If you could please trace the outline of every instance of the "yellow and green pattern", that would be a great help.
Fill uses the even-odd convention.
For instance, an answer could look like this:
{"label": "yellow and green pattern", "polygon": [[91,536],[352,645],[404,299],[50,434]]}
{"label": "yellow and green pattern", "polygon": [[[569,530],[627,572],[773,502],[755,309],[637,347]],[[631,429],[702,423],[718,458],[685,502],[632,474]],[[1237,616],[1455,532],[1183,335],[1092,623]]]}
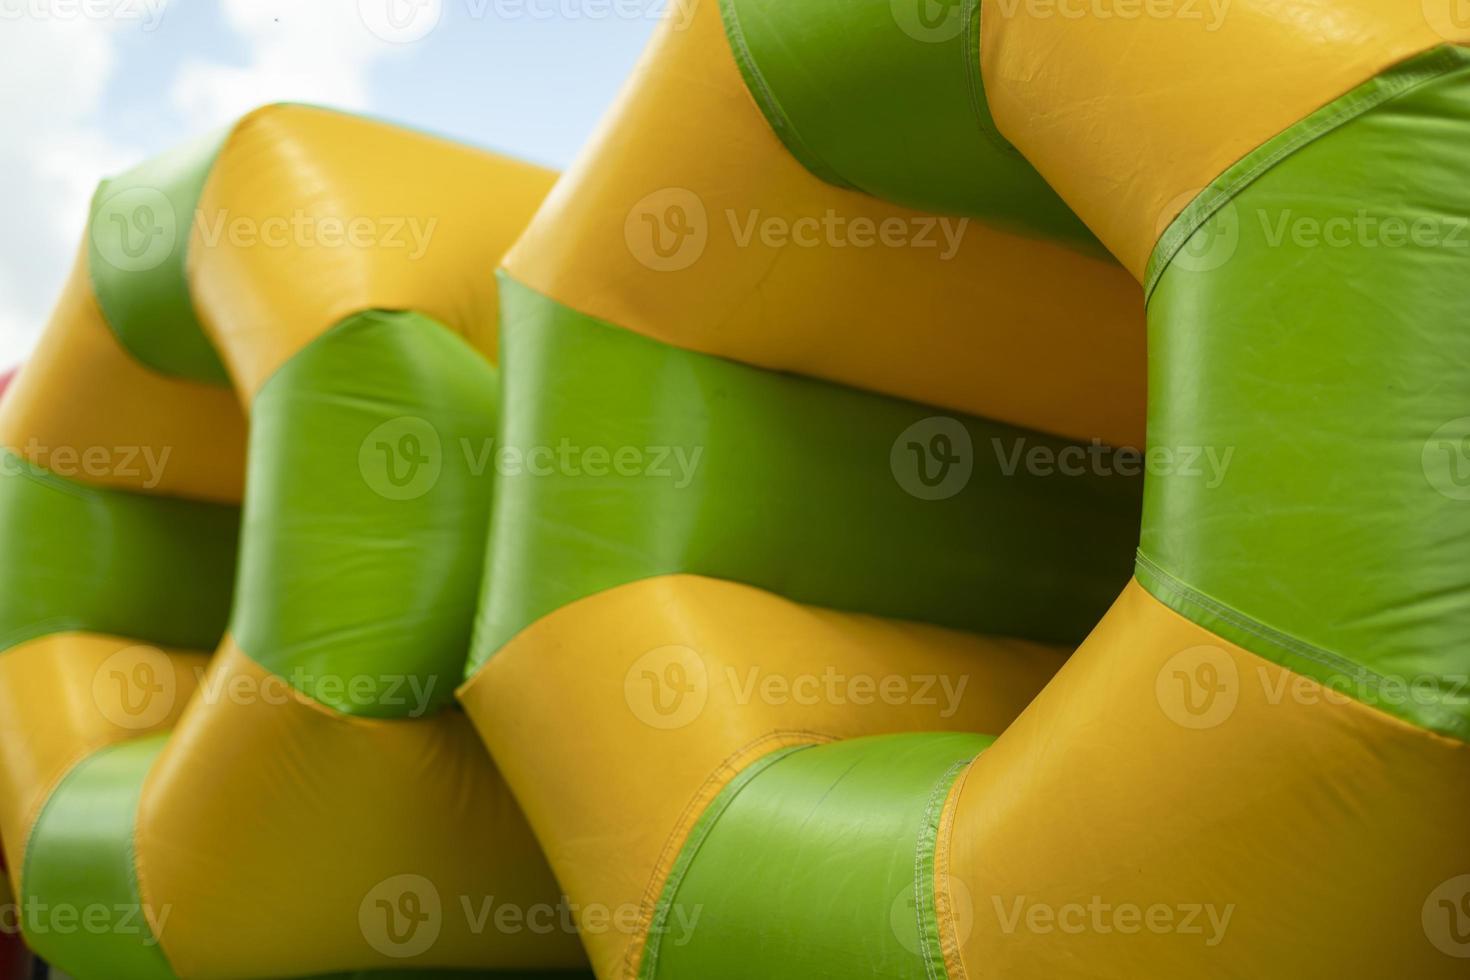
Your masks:
{"label": "yellow and green pattern", "polygon": [[[1470,30],[1432,2],[1359,0],[1109,3],[709,0],[664,23],[595,138],[564,175],[324,109],[278,105],[101,186],[76,270],[43,342],[0,408],[0,833],[18,907],[136,910],[136,927],[62,931],[40,917],[25,932],[31,947],[78,978],[251,978],[403,970],[635,980],[1463,976],[1470,948],[1470,659],[1458,642],[1470,629],[1470,279]],[[515,928],[471,914],[476,896],[510,908],[566,911],[568,927]]]}

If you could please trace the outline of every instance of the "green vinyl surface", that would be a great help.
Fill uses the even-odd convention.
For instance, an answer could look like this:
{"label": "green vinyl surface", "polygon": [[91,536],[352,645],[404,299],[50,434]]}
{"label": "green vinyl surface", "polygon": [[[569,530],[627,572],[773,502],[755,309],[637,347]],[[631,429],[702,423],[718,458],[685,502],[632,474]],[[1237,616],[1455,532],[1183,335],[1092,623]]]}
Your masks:
{"label": "green vinyl surface", "polygon": [[1417,725],[1463,739],[1470,738],[1470,659],[1462,640],[1470,631],[1470,333],[1470,112],[1470,53],[1444,47],[1402,65],[1301,124],[1226,175],[1187,241],[1163,263],[1150,303],[1150,445],[1211,448],[1233,454],[1225,478],[1216,485],[1181,472],[1149,475],[1137,576],[1153,594],[1185,615],[1261,655]]}
{"label": "green vinyl surface", "polygon": [[106,633],[177,648],[213,651],[227,622],[239,532],[239,511],[236,507],[111,489],[76,482],[34,466],[7,449],[0,452],[0,541],[4,542],[4,561],[0,563],[0,655],[8,648],[45,635],[77,631]]}
{"label": "green vinyl surface", "polygon": [[[678,349],[581,315],[503,276],[501,286],[504,399],[492,535],[472,664],[477,667],[528,624],[578,599],[630,582],[679,572],[744,582],[804,603],[987,633],[1062,643],[1081,641],[1127,581],[1137,534],[1141,479],[1091,472],[1073,476],[1007,467],[1017,448],[1060,452],[1069,442],[979,418],[944,418],[921,405]],[[934,445],[931,437],[910,439],[914,426],[942,425],[951,456],[967,458],[972,470],[952,495],[932,500],[910,481],[910,448]]]}
{"label": "green vinyl surface", "polygon": [[246,654],[314,698],[347,714],[397,718],[431,712],[451,702],[468,651],[490,505],[493,469],[478,466],[479,451],[494,435],[497,384],[495,369],[460,337],[425,316],[408,312],[370,312],[348,317],[291,359],[262,387],[253,404],[239,580],[231,632]]}
{"label": "green vinyl surface", "polygon": [[[33,830],[27,849],[18,917],[30,947],[75,980],[174,980],[175,975],[149,921],[157,922],[166,935],[171,910],[167,895],[149,895],[146,910],[138,888],[133,841],[136,812],[148,772],[169,737],[161,734],[114,745],[96,752],[75,766],[50,797]],[[588,972],[476,971],[406,969],[332,974],[316,980],[590,980]],[[219,836],[218,846],[228,847],[228,836]]]}
{"label": "green vinyl surface", "polygon": [[61,968],[77,980],[170,980],[174,975],[145,915],[150,912],[167,929],[167,904],[146,909],[139,895],[133,848],[135,817],[146,774],[165,744],[166,734],[124,742],[100,750],[75,766],[48,799],[28,839],[22,885],[22,926],[28,945],[47,961]]}
{"label": "green vinyl surface", "polygon": [[987,104],[980,76],[980,0],[864,2],[845,0],[720,0],[727,34],[751,94],[789,150],[810,171],[829,182],[924,211],[970,216],[1035,236],[1060,241],[1098,255],[1106,254],[1089,230],[1015,148],[999,134]]}
{"label": "green vinyl surface", "polygon": [[134,169],[102,183],[93,198],[89,230],[89,267],[95,293],[105,318],[125,348],[142,363],[164,374],[221,386],[229,385],[228,374],[195,315],[186,274],[187,254],[203,189],[228,131],[215,132],[152,159]]}
{"label": "green vinyl surface", "polygon": [[946,976],[934,907],[935,853],[939,821],[948,792],[961,771],[994,740],[986,736],[944,733],[868,737],[774,753],[745,770],[706,810],[678,857],[656,912],[640,973],[641,980],[745,980],[805,980],[812,977],[864,977],[917,980]]}

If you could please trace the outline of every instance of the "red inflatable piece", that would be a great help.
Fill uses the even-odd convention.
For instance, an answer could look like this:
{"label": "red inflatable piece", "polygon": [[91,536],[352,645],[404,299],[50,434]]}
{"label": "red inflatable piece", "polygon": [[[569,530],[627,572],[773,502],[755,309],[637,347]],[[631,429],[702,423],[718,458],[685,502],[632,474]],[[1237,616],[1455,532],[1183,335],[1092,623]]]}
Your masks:
{"label": "red inflatable piece", "polygon": [[[0,899],[4,900],[0,905],[0,980],[27,980],[31,975],[31,964],[29,955],[18,933],[19,917],[7,886],[0,889]],[[0,857],[0,876],[5,874],[3,857]],[[0,377],[0,391],[8,379]]]}
{"label": "red inflatable piece", "polygon": [[[31,966],[28,954],[17,932],[19,919],[7,888],[0,889],[0,896],[9,907],[0,907],[0,980],[27,980],[31,974]],[[0,393],[2,395],[16,372],[12,369],[0,374]],[[0,855],[0,875],[5,874],[3,855]]]}

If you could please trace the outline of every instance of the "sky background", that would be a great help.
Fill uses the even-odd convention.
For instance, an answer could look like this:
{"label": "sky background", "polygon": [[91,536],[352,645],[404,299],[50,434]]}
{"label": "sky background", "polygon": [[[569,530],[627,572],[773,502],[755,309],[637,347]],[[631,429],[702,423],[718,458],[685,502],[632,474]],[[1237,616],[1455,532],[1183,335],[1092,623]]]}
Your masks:
{"label": "sky background", "polygon": [[99,180],[270,101],[303,101],[364,112],[549,165],[567,166],[617,93],[661,15],[660,0],[0,0],[0,184],[6,221],[0,232],[0,370],[24,359],[42,329],[83,234],[91,194]]}

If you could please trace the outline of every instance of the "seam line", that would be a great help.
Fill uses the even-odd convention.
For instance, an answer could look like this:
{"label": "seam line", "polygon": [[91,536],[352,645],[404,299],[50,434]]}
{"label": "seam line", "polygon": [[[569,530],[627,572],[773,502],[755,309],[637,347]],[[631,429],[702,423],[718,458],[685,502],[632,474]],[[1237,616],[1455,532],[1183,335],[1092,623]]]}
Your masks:
{"label": "seam line", "polygon": [[1212,217],[1258,179],[1287,158],[1321,138],[1394,99],[1470,63],[1470,55],[1454,45],[1440,45],[1391,67],[1287,128],[1241,158],[1206,187],[1184,208],[1157,242],[1148,262],[1143,283],[1146,306],[1168,266],[1190,238]]}

